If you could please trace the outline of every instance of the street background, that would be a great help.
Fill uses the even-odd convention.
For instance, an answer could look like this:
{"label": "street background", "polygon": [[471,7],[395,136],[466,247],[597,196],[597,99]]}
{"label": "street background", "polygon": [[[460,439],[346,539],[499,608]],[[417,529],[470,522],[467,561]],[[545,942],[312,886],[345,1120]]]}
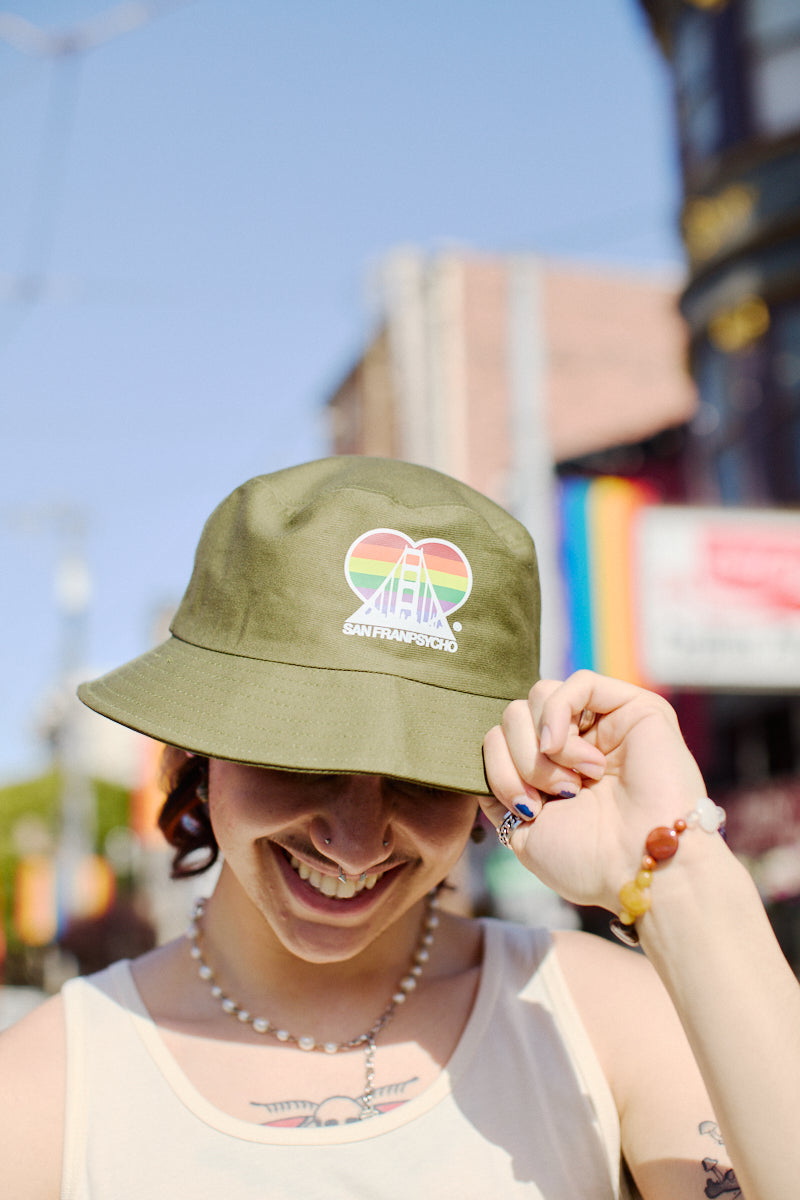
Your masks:
{"label": "street background", "polygon": [[[0,783],[27,779],[46,767],[50,750],[39,734],[49,694],[64,670],[64,640],[94,673],[147,649],[159,615],[181,597],[202,522],[218,500],[243,479],[327,452],[322,403],[363,345],[373,322],[371,271],[381,256],[400,246],[531,253],[656,273],[681,284],[683,254],[676,230],[680,191],[667,69],[634,0],[404,0],[403,4],[356,0],[224,0],[119,6],[90,0],[28,1],[6,7],[0,23],[0,402],[2,413],[0,489],[1,619],[4,637],[0,719]],[[54,584],[65,554],[84,562],[90,577],[88,616],[77,631]]]}

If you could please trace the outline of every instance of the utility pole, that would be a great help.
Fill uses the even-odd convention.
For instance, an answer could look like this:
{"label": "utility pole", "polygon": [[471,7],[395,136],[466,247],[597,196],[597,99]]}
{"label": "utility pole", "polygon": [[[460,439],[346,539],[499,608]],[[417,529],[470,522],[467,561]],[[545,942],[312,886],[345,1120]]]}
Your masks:
{"label": "utility pole", "polygon": [[87,525],[83,513],[76,509],[64,507],[55,511],[54,516],[59,539],[59,546],[55,577],[55,594],[61,633],[59,684],[63,699],[62,714],[56,728],[55,749],[60,781],[60,811],[61,825],[56,867],[58,928],[62,928],[74,911],[76,884],[83,862],[93,853],[96,828],[96,802],[87,770],[84,748],[81,744],[78,707],[73,694],[79,672],[86,667],[90,581],[86,550]]}

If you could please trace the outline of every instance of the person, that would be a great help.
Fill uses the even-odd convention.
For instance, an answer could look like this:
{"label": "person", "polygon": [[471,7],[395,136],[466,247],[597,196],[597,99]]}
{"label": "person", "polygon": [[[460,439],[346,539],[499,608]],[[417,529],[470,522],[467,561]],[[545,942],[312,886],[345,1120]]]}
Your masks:
{"label": "person", "polygon": [[[689,1200],[700,1195],[785,1200],[798,1195],[800,1157],[793,1134],[800,1093],[800,995],[749,877],[718,833],[720,818],[665,699],[630,684],[582,670],[561,681],[538,679],[539,599],[534,550],[524,527],[486,498],[438,472],[394,461],[339,456],[252,479],[221,503],[204,528],[189,585],[165,643],[79,690],[88,706],[166,743],[167,796],[161,818],[181,875],[221,862],[212,893],[195,906],[186,936],[67,986],[0,1037],[0,1153],[6,1195],[35,1200],[286,1197],[531,1197],[543,1200],[607,1200],[639,1192],[646,1200]],[[639,951],[573,929],[555,933],[453,914],[437,901],[470,837],[480,809],[522,864],[570,902],[606,907]]]}

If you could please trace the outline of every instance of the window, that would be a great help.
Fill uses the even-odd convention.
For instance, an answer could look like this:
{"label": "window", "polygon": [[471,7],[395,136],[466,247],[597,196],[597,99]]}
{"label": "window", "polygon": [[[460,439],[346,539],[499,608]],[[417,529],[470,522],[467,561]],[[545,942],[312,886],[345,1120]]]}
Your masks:
{"label": "window", "polygon": [[782,503],[797,504],[800,500],[800,301],[795,301],[776,309],[772,322],[771,381],[775,399],[774,408],[774,422],[771,434],[770,459],[774,461],[776,498]]}
{"label": "window", "polygon": [[771,309],[769,328],[762,337],[736,352],[726,353],[704,340],[696,350],[695,371],[701,403],[692,425],[695,458],[708,486],[696,498],[727,503],[792,505],[800,502],[800,299]]}
{"label": "window", "polygon": [[745,6],[743,26],[749,64],[750,88],[752,108],[751,119],[752,130],[756,134],[779,136],[800,127],[800,9],[795,0],[749,0]]}
{"label": "window", "polygon": [[724,142],[723,104],[717,69],[717,50],[714,15],[686,8],[676,23],[673,58],[679,121],[683,143],[684,158],[688,164],[704,160],[716,152]]}

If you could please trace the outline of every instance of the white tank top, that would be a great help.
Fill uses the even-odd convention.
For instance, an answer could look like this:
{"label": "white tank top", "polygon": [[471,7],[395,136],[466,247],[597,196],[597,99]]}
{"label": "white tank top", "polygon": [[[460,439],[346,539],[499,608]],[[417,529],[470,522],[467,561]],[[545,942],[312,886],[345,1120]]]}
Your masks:
{"label": "white tank top", "polygon": [[175,1062],[143,1005],[126,961],[92,977],[72,980],[64,988],[67,1035],[67,1085],[62,1200],[266,1200],[296,1196],[303,1200],[408,1200],[409,1195],[459,1200],[526,1197],[530,1200],[620,1200],[620,1140],[617,1113],[605,1079],[558,967],[548,932],[484,920],[484,965],[473,1011],[449,1063],[428,1090],[384,1114],[360,1122],[288,1130],[246,1122],[223,1113],[200,1095]]}

